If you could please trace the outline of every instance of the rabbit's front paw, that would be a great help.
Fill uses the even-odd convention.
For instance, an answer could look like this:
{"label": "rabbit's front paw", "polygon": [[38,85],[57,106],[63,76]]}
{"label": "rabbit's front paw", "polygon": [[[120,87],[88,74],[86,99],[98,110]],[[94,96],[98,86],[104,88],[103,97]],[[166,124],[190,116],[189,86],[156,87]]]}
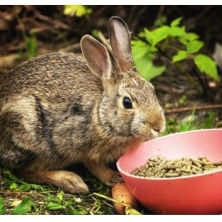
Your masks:
{"label": "rabbit's front paw", "polygon": [[115,183],[122,182],[123,179],[122,178],[118,171],[113,170],[110,168],[104,165],[98,165],[94,163],[94,164],[87,164],[87,168],[99,179],[106,185],[109,186],[113,186]]}
{"label": "rabbit's front paw", "polygon": [[118,173],[120,172],[115,171],[110,169],[110,170],[106,172],[108,174],[104,175],[106,176],[100,179],[105,182],[103,183],[106,184],[108,186],[112,186],[117,183],[122,182],[123,180],[120,174]]}

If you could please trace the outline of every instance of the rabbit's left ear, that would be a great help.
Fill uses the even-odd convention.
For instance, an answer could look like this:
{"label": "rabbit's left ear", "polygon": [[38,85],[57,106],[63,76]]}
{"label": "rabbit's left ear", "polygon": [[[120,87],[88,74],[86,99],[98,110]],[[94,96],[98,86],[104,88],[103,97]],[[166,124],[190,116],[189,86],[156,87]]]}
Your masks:
{"label": "rabbit's left ear", "polygon": [[134,64],[132,56],[131,45],[130,36],[127,24],[120,18],[116,16],[112,16],[114,17],[111,17],[108,23],[109,37],[114,56],[119,65],[120,70],[123,72],[131,71],[133,69],[134,65]]}
{"label": "rabbit's left ear", "polygon": [[91,71],[99,77],[105,79],[109,79],[111,78],[112,68],[111,60],[108,52],[105,46],[98,41],[96,39],[89,35],[84,35],[86,36],[83,36],[80,43],[82,51],[89,68],[91,69]]}

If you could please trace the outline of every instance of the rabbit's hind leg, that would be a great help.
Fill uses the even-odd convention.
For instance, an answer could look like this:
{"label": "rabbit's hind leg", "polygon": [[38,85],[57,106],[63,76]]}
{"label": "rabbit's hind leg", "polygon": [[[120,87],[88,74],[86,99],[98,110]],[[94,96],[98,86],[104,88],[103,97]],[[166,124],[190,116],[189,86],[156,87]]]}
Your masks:
{"label": "rabbit's hind leg", "polygon": [[50,170],[48,171],[36,171],[32,172],[24,171],[20,172],[19,175],[28,181],[33,183],[42,184],[46,184],[61,188],[64,192],[77,194],[78,193],[85,194],[89,193],[89,190],[87,186],[84,182],[81,177],[74,173],[68,171],[62,170]]}
{"label": "rabbit's hind leg", "polygon": [[89,192],[87,185],[83,181],[81,177],[74,173],[63,170],[56,170],[59,169],[63,169],[63,163],[61,163],[61,156],[52,149],[47,141],[37,134],[33,127],[35,127],[36,119],[17,111],[8,109],[0,114],[0,164],[11,170],[29,182],[40,184],[50,184],[53,186],[59,187],[66,192],[73,193],[81,193],[85,194]]}

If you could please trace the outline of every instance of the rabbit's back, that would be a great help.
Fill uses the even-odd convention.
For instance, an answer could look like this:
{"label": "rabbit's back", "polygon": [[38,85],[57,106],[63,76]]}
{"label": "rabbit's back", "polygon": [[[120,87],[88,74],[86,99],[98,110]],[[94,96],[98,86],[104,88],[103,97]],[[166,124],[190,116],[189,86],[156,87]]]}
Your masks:
{"label": "rabbit's back", "polygon": [[42,98],[56,102],[63,101],[67,98],[71,96],[75,97],[79,97],[82,91],[87,95],[87,91],[91,96],[95,95],[100,94],[102,90],[101,82],[99,78],[94,75],[90,74],[90,71],[85,62],[83,58],[72,53],[62,52],[57,52],[39,56],[25,62],[11,70],[8,75],[4,76],[1,80],[0,85],[0,109],[5,103],[18,95],[20,96],[25,95],[37,95]]}
{"label": "rabbit's back", "polygon": [[[99,78],[92,74],[82,58],[71,53],[56,52],[34,58],[12,69],[10,73],[1,80],[0,85],[0,138],[1,142],[0,147],[1,154],[0,163],[7,166],[12,169],[19,169],[23,167],[25,163],[36,160],[37,166],[33,164],[36,168],[60,168],[66,166],[72,161],[78,160],[84,158],[84,145],[85,134],[90,134],[90,125],[92,108],[100,98],[102,93],[102,86]],[[71,148],[76,147],[75,151]],[[39,161],[44,159],[48,161]]]}

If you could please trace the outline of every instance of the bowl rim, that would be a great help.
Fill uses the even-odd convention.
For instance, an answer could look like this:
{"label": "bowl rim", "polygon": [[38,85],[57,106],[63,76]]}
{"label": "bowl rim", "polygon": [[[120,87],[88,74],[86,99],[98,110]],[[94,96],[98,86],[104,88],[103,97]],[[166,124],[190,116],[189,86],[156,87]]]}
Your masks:
{"label": "bowl rim", "polygon": [[156,140],[159,140],[163,138],[175,136],[175,135],[188,134],[200,132],[215,131],[222,131],[222,128],[212,128],[208,129],[200,129],[187,131],[179,132],[170,133],[170,134],[155,138],[151,140],[143,142],[146,143]]}
{"label": "bowl rim", "polygon": [[[192,178],[208,176],[217,174],[218,173],[222,173],[222,168],[220,169],[215,169],[211,171],[205,171],[207,172],[192,175],[176,177],[165,178],[147,177],[137,176],[132,174],[125,171],[120,167],[120,163],[121,159],[124,155],[127,155],[127,153],[125,153],[117,160],[116,164],[118,171],[127,176],[136,179],[146,180],[149,181],[149,180],[156,181],[168,181],[186,179],[192,179]],[[146,143],[147,143],[162,139],[167,137],[171,137],[177,135],[193,133],[199,132],[214,131],[222,131],[222,128],[214,128],[212,129],[202,129],[187,131],[181,132],[177,132],[162,136],[148,141],[143,142]]]}

